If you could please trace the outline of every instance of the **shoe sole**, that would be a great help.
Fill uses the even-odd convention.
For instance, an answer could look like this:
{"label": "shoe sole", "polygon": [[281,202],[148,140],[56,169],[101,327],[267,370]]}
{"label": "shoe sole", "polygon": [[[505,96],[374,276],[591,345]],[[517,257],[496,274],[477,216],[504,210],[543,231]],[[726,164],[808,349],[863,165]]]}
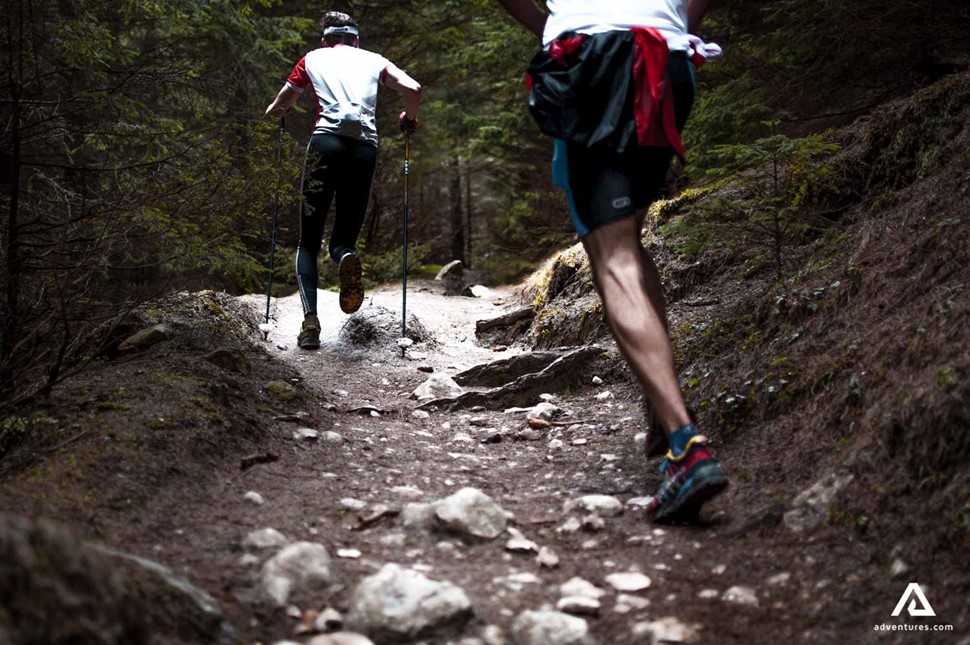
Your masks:
{"label": "shoe sole", "polygon": [[653,518],[653,522],[663,524],[693,522],[697,520],[701,508],[705,503],[725,490],[729,483],[717,464],[711,464],[701,468],[692,478],[690,490],[683,493],[659,510]]}
{"label": "shoe sole", "polygon": [[319,349],[320,345],[319,339],[304,339],[302,340],[298,340],[298,347],[302,349],[310,350],[314,350]]}
{"label": "shoe sole", "polygon": [[362,284],[362,267],[359,257],[355,254],[347,254],[341,260],[338,268],[340,287],[339,304],[343,312],[349,314],[358,311],[364,299],[364,290]]}

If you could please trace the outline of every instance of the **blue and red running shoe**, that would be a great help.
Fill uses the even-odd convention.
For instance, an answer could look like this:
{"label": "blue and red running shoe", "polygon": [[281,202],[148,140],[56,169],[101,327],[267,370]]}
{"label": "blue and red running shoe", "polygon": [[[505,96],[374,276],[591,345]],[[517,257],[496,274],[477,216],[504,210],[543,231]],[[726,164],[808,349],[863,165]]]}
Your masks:
{"label": "blue and red running shoe", "polygon": [[728,483],[717,460],[713,458],[706,446],[708,438],[699,434],[692,434],[677,457],[671,449],[661,465],[661,472],[665,474],[665,479],[646,510],[649,519],[657,523],[679,523],[696,521],[702,505],[725,489]]}

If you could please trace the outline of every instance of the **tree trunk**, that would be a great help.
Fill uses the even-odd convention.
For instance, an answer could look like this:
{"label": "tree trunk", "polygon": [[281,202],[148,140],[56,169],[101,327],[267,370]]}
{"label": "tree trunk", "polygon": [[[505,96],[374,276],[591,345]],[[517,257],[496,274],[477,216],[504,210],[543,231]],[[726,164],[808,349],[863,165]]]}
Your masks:
{"label": "tree trunk", "polygon": [[470,160],[466,160],[464,166],[465,166],[464,179],[464,217],[463,221],[464,239],[464,254],[463,261],[466,268],[472,268],[472,214],[471,189],[471,165]]}
{"label": "tree trunk", "polygon": [[465,239],[463,223],[461,164],[460,158],[456,157],[452,160],[450,188],[450,221],[452,237],[450,248],[452,259],[459,259],[467,266],[465,254]]}

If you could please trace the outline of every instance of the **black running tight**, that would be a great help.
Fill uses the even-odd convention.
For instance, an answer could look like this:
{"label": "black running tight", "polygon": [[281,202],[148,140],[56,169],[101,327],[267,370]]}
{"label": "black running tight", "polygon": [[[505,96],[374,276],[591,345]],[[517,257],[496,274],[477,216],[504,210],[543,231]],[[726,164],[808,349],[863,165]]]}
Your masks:
{"label": "black running tight", "polygon": [[296,257],[297,279],[305,315],[317,312],[318,261],[325,221],[332,202],[336,202],[334,222],[328,250],[332,259],[337,263],[346,252],[353,252],[364,220],[376,164],[377,147],[370,143],[331,134],[315,134],[308,145],[303,178],[303,199],[300,216],[300,239]]}

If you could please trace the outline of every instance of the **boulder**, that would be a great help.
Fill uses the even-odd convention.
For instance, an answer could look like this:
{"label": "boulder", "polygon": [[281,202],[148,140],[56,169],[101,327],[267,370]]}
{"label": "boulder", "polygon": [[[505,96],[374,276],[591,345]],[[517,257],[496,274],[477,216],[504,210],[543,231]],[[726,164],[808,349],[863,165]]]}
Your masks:
{"label": "boulder", "polygon": [[487,539],[494,539],[505,531],[508,519],[505,511],[492,498],[475,488],[463,488],[454,494],[435,503],[435,516],[439,525],[446,530],[464,537]]}
{"label": "boulder", "polygon": [[589,634],[588,626],[585,620],[559,611],[542,610],[522,612],[513,622],[512,631],[514,642],[520,645],[589,645],[593,642]]}
{"label": "boulder", "polygon": [[333,579],[330,567],[330,558],[325,547],[319,544],[304,542],[297,542],[283,548],[272,558],[264,564],[261,573],[262,588],[278,606],[285,606],[292,593],[299,592],[316,592],[326,589]]}

